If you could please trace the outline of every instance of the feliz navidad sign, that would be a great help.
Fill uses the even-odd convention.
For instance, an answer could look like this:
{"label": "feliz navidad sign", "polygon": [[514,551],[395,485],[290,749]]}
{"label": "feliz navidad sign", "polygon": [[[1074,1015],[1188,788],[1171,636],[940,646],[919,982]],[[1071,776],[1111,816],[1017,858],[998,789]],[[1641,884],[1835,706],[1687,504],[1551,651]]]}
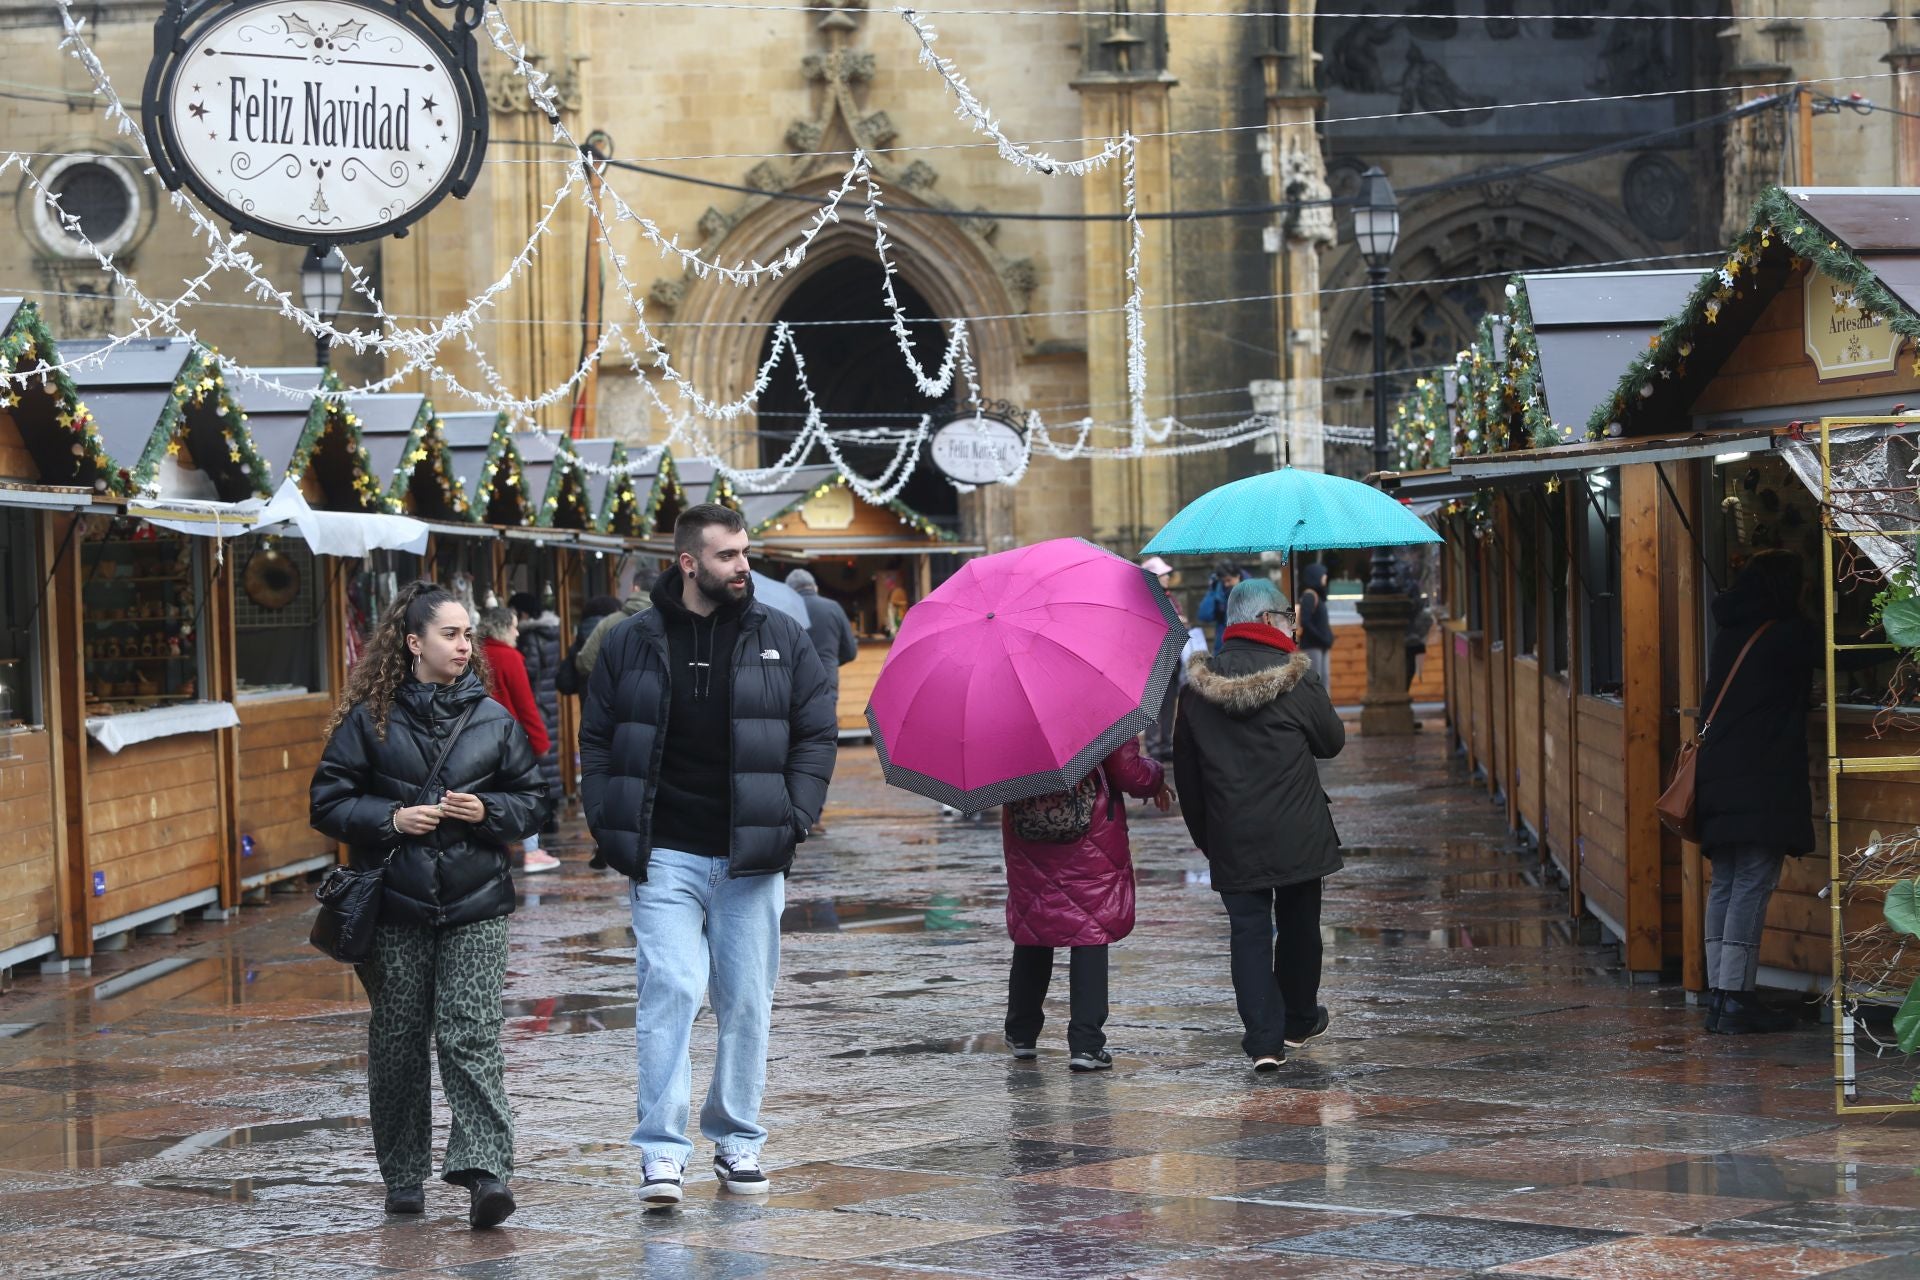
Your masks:
{"label": "feliz navidad sign", "polygon": [[280,241],[321,247],[401,234],[449,193],[464,198],[477,176],[487,143],[487,114],[473,35],[484,10],[480,0],[171,0],[156,26],[155,49],[143,96],[145,130],[158,175],[171,190],[185,186],[237,229]]}

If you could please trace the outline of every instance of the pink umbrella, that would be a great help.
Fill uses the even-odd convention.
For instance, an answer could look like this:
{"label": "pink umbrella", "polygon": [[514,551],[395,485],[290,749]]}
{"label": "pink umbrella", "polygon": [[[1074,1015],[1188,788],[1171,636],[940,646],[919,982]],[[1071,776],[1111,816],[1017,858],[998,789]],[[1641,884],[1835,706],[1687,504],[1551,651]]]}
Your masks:
{"label": "pink umbrella", "polygon": [[887,782],[968,812],[1073,786],[1123,742],[1152,723],[1170,686],[1186,634],[1166,593],[1148,571],[1081,539],[1058,539],[973,560],[908,612],[876,684],[866,712]]}

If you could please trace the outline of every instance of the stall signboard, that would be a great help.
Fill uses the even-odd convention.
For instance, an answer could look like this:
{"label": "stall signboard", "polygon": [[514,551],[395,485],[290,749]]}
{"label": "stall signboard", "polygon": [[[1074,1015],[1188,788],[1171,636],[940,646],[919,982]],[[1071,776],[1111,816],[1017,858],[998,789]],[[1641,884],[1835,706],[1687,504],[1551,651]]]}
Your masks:
{"label": "stall signboard", "polygon": [[1891,329],[1887,317],[1866,309],[1851,287],[1816,271],[1808,271],[1804,287],[1804,328],[1806,349],[1821,381],[1890,372],[1903,339]]}
{"label": "stall signboard", "polygon": [[930,443],[932,461],[938,470],[952,482],[968,485],[981,485],[1001,482],[1019,474],[1026,462],[1027,444],[1020,431],[1005,421],[990,416],[971,415],[949,421],[935,432]]}
{"label": "stall signboard", "polygon": [[239,230],[319,248],[401,234],[449,193],[464,197],[478,174],[487,139],[487,114],[473,35],[483,7],[467,0],[449,6],[450,26],[411,0],[170,0],[159,22],[143,99],[144,125],[157,172],[170,189],[186,187]]}

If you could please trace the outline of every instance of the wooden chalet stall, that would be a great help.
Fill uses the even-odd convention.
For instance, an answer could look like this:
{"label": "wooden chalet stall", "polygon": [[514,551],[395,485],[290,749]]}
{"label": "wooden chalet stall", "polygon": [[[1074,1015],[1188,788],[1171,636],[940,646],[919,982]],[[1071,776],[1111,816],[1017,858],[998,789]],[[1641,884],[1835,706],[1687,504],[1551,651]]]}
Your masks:
{"label": "wooden chalet stall", "polygon": [[[234,609],[239,753],[236,817],[239,833],[239,885],[243,893],[263,896],[269,885],[324,867],[336,859],[337,847],[307,824],[307,794],[323,743],[324,727],[350,664],[349,568],[333,557],[316,555],[294,529],[288,529],[234,537],[226,548],[238,567]],[[336,376],[318,366],[257,371],[273,387],[249,383],[235,389],[257,450],[279,478],[294,481],[311,508],[333,512],[383,511],[385,484],[370,463],[357,419],[338,398]]]}
{"label": "wooden chalet stall", "polygon": [[[104,489],[106,470],[98,436],[70,380],[59,376],[17,387],[0,402],[0,818],[0,971],[40,960],[58,969],[58,955],[88,954],[91,938],[83,889],[84,849],[70,841],[67,821],[69,788],[76,783],[68,764],[81,740],[78,653],[80,628],[76,612],[60,608],[53,580],[74,556],[74,541],[98,484]],[[0,298],[0,361],[10,373],[59,359],[33,303]]]}
{"label": "wooden chalet stall", "polygon": [[[1784,545],[1807,556],[1809,582],[1820,582],[1823,555],[1817,457],[1797,426],[1831,415],[1880,415],[1920,402],[1920,381],[1900,334],[1920,334],[1920,191],[1772,191],[1719,267],[1706,272],[1523,278],[1512,308],[1512,367],[1486,383],[1495,404],[1457,403],[1453,456],[1408,460],[1446,463],[1445,471],[1403,476],[1402,492],[1449,496],[1449,718],[1464,747],[1571,881],[1573,909],[1593,912],[1622,940],[1628,967],[1639,975],[1678,970],[1691,990],[1704,986],[1703,907],[1708,871],[1699,851],[1664,832],[1653,809],[1675,749],[1696,722],[1714,628],[1710,603],[1755,550]],[[1773,902],[1761,958],[1763,982],[1811,989],[1830,969],[1826,859],[1791,859]],[[1863,777],[1842,782],[1843,831],[1859,837],[1920,822],[1911,784]],[[1855,752],[1864,752],[1891,667],[1843,669],[1842,716]],[[1838,630],[1857,640],[1867,635],[1875,582],[1854,575],[1837,602]],[[1446,415],[1429,393],[1404,441],[1445,431]],[[1815,716],[1816,801],[1824,815],[1824,716]],[[1500,433],[1478,453],[1460,447],[1471,429]]]}
{"label": "wooden chalet stall", "polygon": [[84,718],[87,741],[70,734],[65,748],[67,837],[83,899],[72,936],[61,936],[64,956],[89,956],[96,943],[117,944],[137,925],[165,929],[186,910],[230,908],[239,895],[237,683],[234,602],[239,562],[226,538],[245,529],[230,504],[267,495],[274,474],[253,448],[247,423],[225,384],[216,356],[183,340],[143,340],[122,344],[71,342],[62,345],[62,358],[101,357],[73,379],[99,432],[101,473],[111,494],[132,494],[110,512],[87,515],[73,556],[63,559],[51,582],[65,649],[80,659],[61,693]]}
{"label": "wooden chalet stall", "polygon": [[774,563],[763,570],[777,579],[802,566],[815,575],[821,595],[839,602],[846,611],[861,646],[854,662],[841,669],[839,723],[842,731],[861,732],[866,729],[865,708],[884,659],[908,607],[926,595],[949,570],[950,557],[983,551],[982,547],[957,545],[943,529],[898,501],[879,506],[859,499],[835,466],[799,468],[777,492],[740,494],[739,506],[747,522],[756,556]]}
{"label": "wooden chalet stall", "polygon": [[505,601],[505,560],[501,529],[533,524],[534,514],[509,422],[503,413],[462,411],[439,416],[439,430],[455,485],[466,495],[465,520],[428,521],[433,530],[425,568],[437,580],[460,593],[477,609]]}

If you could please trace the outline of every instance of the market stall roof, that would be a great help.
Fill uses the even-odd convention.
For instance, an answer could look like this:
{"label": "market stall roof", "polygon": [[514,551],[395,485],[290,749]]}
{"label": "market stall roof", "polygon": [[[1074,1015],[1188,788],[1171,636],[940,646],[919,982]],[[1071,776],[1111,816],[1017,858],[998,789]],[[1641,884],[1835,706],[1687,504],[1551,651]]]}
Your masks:
{"label": "market stall roof", "polygon": [[348,511],[378,509],[384,486],[371,468],[355,418],[336,396],[340,383],[333,371],[314,366],[257,369],[252,372],[272,386],[248,379],[233,389],[233,399],[245,415],[256,449],[277,477],[314,481],[322,509]]}
{"label": "market stall roof", "polygon": [[1698,269],[1652,271],[1523,275],[1521,281],[1533,319],[1543,393],[1551,419],[1578,427],[1613,390],[1619,372],[1686,299],[1702,275]]}
{"label": "market stall roof", "polygon": [[417,393],[388,393],[356,396],[349,405],[358,420],[360,432],[374,475],[379,478],[383,495],[390,498],[404,492],[413,464],[409,460],[420,435],[432,419],[432,405],[425,396]]}
{"label": "market stall roof", "polygon": [[[72,380],[98,426],[102,448],[112,471],[125,473],[124,489],[157,491],[160,495],[233,501],[270,492],[275,475],[257,453],[241,411],[231,398],[216,356],[184,338],[159,338],[116,343],[107,339],[70,340],[60,346],[63,360],[100,354],[99,362],[80,366]],[[176,461],[184,453],[199,469],[189,469]]]}
{"label": "market stall roof", "polygon": [[545,528],[555,527],[578,528],[588,526],[593,521],[584,483],[587,474],[574,465],[573,442],[563,433],[556,431],[513,432],[512,443],[519,457],[530,517],[525,523]]}
{"label": "market stall roof", "polygon": [[[79,487],[91,492],[118,492],[122,489],[98,433],[98,427],[68,373],[58,370],[11,386],[11,403],[0,407],[17,430],[33,473],[8,478],[42,485]],[[0,365],[18,374],[30,371],[42,364],[58,364],[62,358],[34,303],[17,298],[0,298]]]}
{"label": "market stall roof", "polygon": [[[868,533],[855,532],[863,518],[855,513],[860,507],[889,514],[880,521],[886,530],[874,545],[925,547],[928,543],[914,538],[913,534],[938,545],[937,551],[953,551],[951,535],[897,498],[875,503],[854,492],[838,466],[823,465],[797,468],[774,492],[741,494],[739,504],[750,534],[766,549],[803,542],[810,547],[844,542],[853,546]],[[846,514],[853,523],[843,529],[822,530],[808,523],[809,506],[837,489],[846,489],[854,510]],[[899,527],[913,531],[904,537]]]}
{"label": "market stall roof", "polygon": [[92,491],[86,487],[43,485],[10,480],[0,480],[0,507],[23,507],[41,509],[77,510],[91,505]]}
{"label": "market stall roof", "polygon": [[609,438],[589,438],[571,441],[572,453],[586,466],[580,473],[591,526],[599,531],[609,528],[622,491],[631,495],[632,487],[628,477],[614,474],[612,469],[624,464],[625,452],[622,442]]}
{"label": "market stall roof", "polygon": [[676,456],[673,460],[673,473],[685,507],[712,502],[738,509],[739,505],[725,476],[714,458],[681,458]]}
{"label": "market stall roof", "polygon": [[1507,483],[1525,483],[1571,472],[1588,472],[1631,464],[1662,463],[1773,449],[1777,432],[1767,429],[1726,432],[1694,432],[1655,436],[1614,438],[1459,459],[1449,468],[1452,475],[1482,488]]}
{"label": "market stall roof", "polygon": [[[636,448],[627,452],[625,459],[632,498],[630,506],[631,527],[624,531],[637,536],[644,536],[648,533],[670,531],[685,500],[678,477],[678,465],[667,446],[655,445]],[[617,520],[610,528],[618,528]]]}
{"label": "market stall roof", "polygon": [[1722,265],[1703,274],[1681,306],[1635,356],[1587,421],[1589,433],[1637,435],[1686,413],[1723,366],[1767,305],[1795,281],[1803,263],[1821,272],[1858,298],[1860,307],[1877,315],[1899,336],[1920,340],[1920,306],[1916,306],[1916,282],[1920,282],[1920,188],[1772,188],[1759,199],[1746,230],[1735,238]]}
{"label": "market stall roof", "polygon": [[482,505],[484,470],[489,448],[503,415],[486,411],[464,411],[444,414],[440,418],[440,435],[445,443],[454,476],[465,492],[470,507]]}
{"label": "market stall roof", "polygon": [[885,557],[984,553],[985,546],[948,542],[910,541],[887,535],[858,535],[843,537],[816,535],[789,541],[765,541],[754,544],[754,554],[774,559],[808,560],[841,557]]}
{"label": "market stall roof", "polygon": [[775,490],[764,492],[742,492],[739,497],[739,508],[747,524],[749,533],[756,538],[782,517],[796,510],[840,483],[841,477],[838,467],[828,465],[797,468]]}

